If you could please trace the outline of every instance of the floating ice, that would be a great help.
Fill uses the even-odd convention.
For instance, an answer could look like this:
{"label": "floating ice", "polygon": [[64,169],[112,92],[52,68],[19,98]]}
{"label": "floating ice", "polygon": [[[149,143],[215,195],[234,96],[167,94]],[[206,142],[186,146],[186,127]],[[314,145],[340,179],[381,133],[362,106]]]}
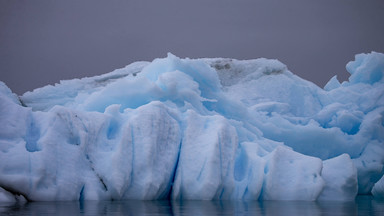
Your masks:
{"label": "floating ice", "polygon": [[181,59],[171,54],[166,58],[150,62],[137,62],[115,71],[101,76],[63,81],[58,84],[37,89],[20,96],[15,95],[4,83],[0,82],[0,201],[15,201],[17,197],[24,197],[28,200],[66,200],[175,199],[318,200],[352,200],[356,195],[373,193],[376,197],[383,197],[384,148],[384,54],[373,53],[357,55],[355,61],[348,63],[347,69],[351,74],[349,81],[341,83],[334,76],[323,89],[292,74],[284,64],[276,60],[261,59],[240,61],[231,59]]}

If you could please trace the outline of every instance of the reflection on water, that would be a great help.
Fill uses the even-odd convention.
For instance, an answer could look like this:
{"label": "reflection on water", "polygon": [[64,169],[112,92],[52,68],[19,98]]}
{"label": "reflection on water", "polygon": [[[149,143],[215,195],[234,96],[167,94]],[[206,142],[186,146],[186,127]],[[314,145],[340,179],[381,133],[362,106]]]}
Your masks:
{"label": "reflection on water", "polygon": [[384,215],[384,200],[375,200],[368,196],[360,196],[353,202],[326,202],[320,201],[314,202],[292,201],[265,201],[261,202],[253,201],[184,201],[180,202],[164,200],[158,201],[95,201],[73,202],[34,202],[23,204],[12,204],[0,203],[0,215],[312,215]]}

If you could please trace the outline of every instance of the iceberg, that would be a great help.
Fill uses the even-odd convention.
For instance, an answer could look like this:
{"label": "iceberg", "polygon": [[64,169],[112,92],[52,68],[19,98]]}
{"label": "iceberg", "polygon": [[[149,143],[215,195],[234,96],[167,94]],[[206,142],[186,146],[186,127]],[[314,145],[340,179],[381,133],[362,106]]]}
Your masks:
{"label": "iceberg", "polygon": [[104,75],[63,81],[27,92],[20,96],[13,93],[4,83],[0,81],[0,202],[70,200],[119,200],[128,199],[147,200],[162,199],[185,200],[352,200],[359,194],[373,194],[376,198],[384,197],[384,54],[374,52],[359,55],[345,67],[351,75],[349,80],[341,83],[334,77],[322,88],[293,74],[285,65],[277,60],[267,59],[241,60],[217,58],[195,59],[182,59],[170,54],[165,58],[156,59],[151,62],[137,62]]}

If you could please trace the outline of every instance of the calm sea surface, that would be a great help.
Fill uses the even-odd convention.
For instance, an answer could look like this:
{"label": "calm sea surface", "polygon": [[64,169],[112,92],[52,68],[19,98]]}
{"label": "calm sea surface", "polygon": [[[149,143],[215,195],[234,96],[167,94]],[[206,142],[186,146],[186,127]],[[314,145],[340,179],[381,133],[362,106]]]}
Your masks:
{"label": "calm sea surface", "polygon": [[73,202],[34,202],[23,204],[12,204],[0,203],[0,215],[34,215],[38,216],[47,215],[139,215],[203,215],[302,215],[308,215],[312,216],[319,215],[384,215],[384,200],[375,200],[370,196],[360,196],[353,202],[327,202],[279,201],[265,201],[261,202],[253,201],[188,201],[178,202],[165,200],[157,201],[95,201]]}

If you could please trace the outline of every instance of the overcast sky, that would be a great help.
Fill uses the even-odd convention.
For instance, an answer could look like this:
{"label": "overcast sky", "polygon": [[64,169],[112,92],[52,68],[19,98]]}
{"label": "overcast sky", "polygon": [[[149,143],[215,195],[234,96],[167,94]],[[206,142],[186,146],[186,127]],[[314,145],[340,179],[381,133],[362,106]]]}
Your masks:
{"label": "overcast sky", "polygon": [[337,75],[341,81],[349,78],[344,65],[358,53],[375,51],[384,53],[384,0],[291,0],[287,1],[263,0],[135,0],[128,1],[118,0],[32,0],[0,0],[0,80],[4,82],[16,93],[20,94],[48,84],[54,84],[60,80],[99,75],[139,60],[151,61],[155,58],[165,57],[168,51],[178,56],[194,58],[205,57],[223,57],[241,59],[250,59],[262,57],[278,59],[287,65],[292,72],[317,84],[322,87],[333,75]]}

